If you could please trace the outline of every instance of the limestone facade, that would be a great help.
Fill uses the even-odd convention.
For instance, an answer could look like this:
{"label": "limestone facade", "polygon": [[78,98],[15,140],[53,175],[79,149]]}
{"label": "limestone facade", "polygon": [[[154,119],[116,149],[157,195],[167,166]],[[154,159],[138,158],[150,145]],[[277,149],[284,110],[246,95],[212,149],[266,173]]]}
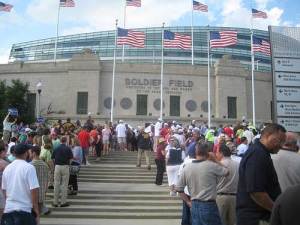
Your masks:
{"label": "limestone facade", "polygon": [[[40,80],[43,85],[41,96],[41,110],[43,116],[51,118],[86,118],[86,114],[77,114],[78,91],[87,93],[88,99],[86,112],[90,112],[96,120],[110,120],[110,110],[112,75],[112,62],[103,62],[88,51],[75,56],[69,61],[34,63],[16,63],[0,65],[0,80],[5,80],[9,83],[13,79],[19,79],[30,84],[30,91],[36,94],[36,85]],[[138,64],[117,62],[116,66],[114,120],[121,119],[129,121],[153,121],[159,117],[160,91],[160,64]],[[164,64],[164,115],[165,119],[184,121],[193,119],[207,121],[207,66],[179,64]],[[235,122],[244,116],[251,121],[252,115],[251,72],[245,69],[238,60],[232,60],[229,56],[225,56],[211,68],[211,101],[212,123],[218,123]],[[272,85],[271,73],[255,73],[256,113],[257,121],[269,121],[271,117]],[[137,101],[138,95],[144,95],[147,100],[147,106],[145,115],[137,115]],[[228,97],[236,98],[236,118],[228,118]],[[176,96],[180,103],[179,116],[172,116],[170,96]],[[51,112],[47,114],[50,105]]]}

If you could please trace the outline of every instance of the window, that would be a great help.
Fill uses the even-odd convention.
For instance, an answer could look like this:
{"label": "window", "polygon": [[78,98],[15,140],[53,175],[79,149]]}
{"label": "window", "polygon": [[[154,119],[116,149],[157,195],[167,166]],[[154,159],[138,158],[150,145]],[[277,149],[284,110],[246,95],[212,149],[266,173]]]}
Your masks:
{"label": "window", "polygon": [[36,94],[34,93],[30,93],[27,95],[28,107],[28,113],[31,118],[35,118],[37,113],[36,110],[37,110],[36,107]]}
{"label": "window", "polygon": [[77,95],[77,114],[87,114],[88,108],[88,92],[78,92]]}
{"label": "window", "polygon": [[136,115],[147,115],[147,97],[149,96],[145,95],[137,95],[137,108]]}
{"label": "window", "polygon": [[170,116],[180,116],[180,96],[170,96]]}
{"label": "window", "polygon": [[236,103],[237,97],[227,97],[228,111],[228,118],[235,119],[237,118],[237,107]]}

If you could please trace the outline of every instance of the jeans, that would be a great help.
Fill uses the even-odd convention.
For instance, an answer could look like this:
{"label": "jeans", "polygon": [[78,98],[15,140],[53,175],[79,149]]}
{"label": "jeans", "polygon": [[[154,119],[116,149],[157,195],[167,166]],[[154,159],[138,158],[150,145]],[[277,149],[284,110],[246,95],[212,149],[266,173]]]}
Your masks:
{"label": "jeans", "polygon": [[33,215],[31,213],[20,211],[15,211],[8,213],[4,213],[2,217],[1,224],[2,225],[35,225],[37,224],[35,219]]}
{"label": "jeans", "polygon": [[163,159],[155,159],[155,162],[157,167],[157,171],[155,184],[160,185],[162,184],[163,180],[163,175],[165,171],[165,160]]}
{"label": "jeans", "polygon": [[191,213],[191,209],[189,207],[186,203],[187,202],[183,201],[182,210],[182,216],[181,225],[192,225]]}
{"label": "jeans", "polygon": [[222,225],[219,213],[216,202],[205,202],[194,200],[192,202],[192,225]]}

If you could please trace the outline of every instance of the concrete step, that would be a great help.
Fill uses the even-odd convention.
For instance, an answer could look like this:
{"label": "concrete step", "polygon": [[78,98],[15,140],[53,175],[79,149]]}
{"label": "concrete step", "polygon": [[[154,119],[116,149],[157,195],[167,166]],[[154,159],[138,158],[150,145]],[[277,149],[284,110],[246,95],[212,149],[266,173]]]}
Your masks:
{"label": "concrete step", "polygon": [[85,219],[77,218],[75,219],[71,218],[56,218],[55,220],[52,218],[42,218],[42,224],[45,225],[121,225],[119,224],[126,225],[171,225],[180,224],[180,220],[178,219],[153,219],[149,220],[139,219],[131,220],[133,219],[122,219],[122,221],[119,219],[95,219],[83,218]]}
{"label": "concrete step", "polygon": [[72,212],[60,211],[55,211],[53,210],[50,215],[47,216],[47,218],[87,218],[91,219],[95,218],[108,219],[179,219],[181,216],[179,212],[158,213],[154,212],[139,212],[141,213],[133,212],[77,212],[75,213],[71,211]]}

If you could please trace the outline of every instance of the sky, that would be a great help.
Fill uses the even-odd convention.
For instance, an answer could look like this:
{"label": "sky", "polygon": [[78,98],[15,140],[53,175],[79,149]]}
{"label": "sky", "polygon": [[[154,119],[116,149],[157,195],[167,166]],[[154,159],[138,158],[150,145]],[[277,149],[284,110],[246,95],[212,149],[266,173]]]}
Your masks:
{"label": "sky", "polygon": [[[208,5],[209,9],[209,13],[194,12],[194,26],[219,26],[242,27],[251,28],[251,7],[267,12],[269,19],[255,19],[253,22],[253,27],[259,29],[267,30],[268,25],[283,26],[300,26],[300,4],[299,0],[201,0],[200,2]],[[52,37],[56,37],[56,31],[58,8],[59,0],[0,0],[3,2],[14,5],[13,9],[10,13],[0,12],[0,63],[7,63],[12,44]],[[76,4],[76,8],[61,8],[60,14],[59,35],[64,35],[100,31],[111,30],[115,28],[115,20],[118,19],[120,28],[124,25],[124,0],[74,0]],[[142,0],[142,8],[130,7],[126,7],[126,28],[133,28],[161,26],[164,21],[167,26],[190,26],[191,22],[191,4],[192,0]]]}

